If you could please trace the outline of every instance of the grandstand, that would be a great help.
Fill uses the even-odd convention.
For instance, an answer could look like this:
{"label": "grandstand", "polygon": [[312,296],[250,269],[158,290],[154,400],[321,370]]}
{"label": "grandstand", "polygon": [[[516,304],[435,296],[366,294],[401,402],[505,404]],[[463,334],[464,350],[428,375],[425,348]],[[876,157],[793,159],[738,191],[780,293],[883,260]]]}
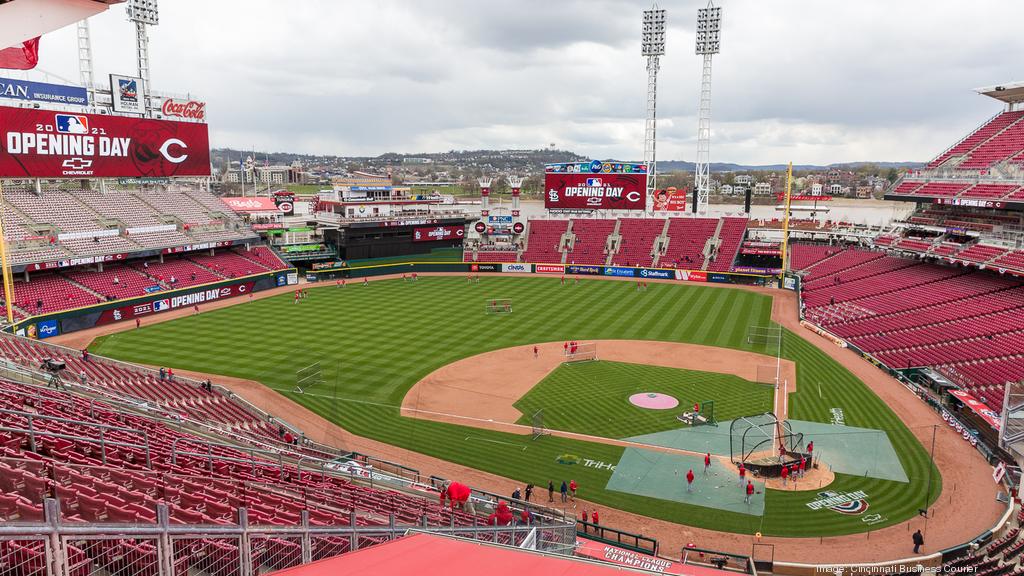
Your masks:
{"label": "grandstand", "polygon": [[464,262],[508,262],[555,263],[673,268],[727,272],[732,269],[746,235],[747,218],[647,218],[623,217],[614,219],[575,218],[568,220],[532,219],[528,224],[525,249],[516,251],[513,246],[507,249],[467,248],[464,252]]}

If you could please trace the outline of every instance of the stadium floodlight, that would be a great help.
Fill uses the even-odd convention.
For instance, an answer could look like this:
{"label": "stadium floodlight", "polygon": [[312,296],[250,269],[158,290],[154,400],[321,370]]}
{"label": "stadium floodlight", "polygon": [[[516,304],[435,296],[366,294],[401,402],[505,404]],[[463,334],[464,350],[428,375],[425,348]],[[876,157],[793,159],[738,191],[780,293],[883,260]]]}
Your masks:
{"label": "stadium floodlight", "polygon": [[656,9],[656,6],[650,10],[643,11],[642,46],[642,56],[657,56],[664,55],[665,51],[665,23],[666,19],[665,10]]}
{"label": "stadium floodlight", "polygon": [[128,0],[126,7],[129,20],[133,22],[139,22],[149,25],[157,25],[159,22],[157,0]]}
{"label": "stadium floodlight", "polygon": [[[138,76],[143,79],[142,91],[148,92],[151,90],[147,25],[157,25],[159,21],[157,0],[129,0],[126,7],[128,19],[135,24],[136,32],[136,44]],[[145,104],[147,115],[149,111],[149,100],[143,92],[140,96]]]}
{"label": "stadium floodlight", "polygon": [[648,74],[647,91],[647,106],[645,122],[644,145],[644,160],[647,170],[647,185],[645,201],[645,205],[650,210],[653,206],[652,198],[656,185],[656,113],[657,91],[657,76],[660,66],[659,57],[665,54],[665,39],[666,11],[659,9],[654,5],[652,9],[643,11],[642,41],[641,46],[642,55],[647,58],[647,70]]}
{"label": "stadium floodlight", "polygon": [[703,67],[698,116],[698,146],[695,171],[695,188],[698,195],[693,207],[693,212],[706,213],[708,209],[710,186],[710,136],[712,57],[720,51],[721,8],[717,7],[709,0],[707,7],[698,10],[696,34],[696,54],[703,57]]}

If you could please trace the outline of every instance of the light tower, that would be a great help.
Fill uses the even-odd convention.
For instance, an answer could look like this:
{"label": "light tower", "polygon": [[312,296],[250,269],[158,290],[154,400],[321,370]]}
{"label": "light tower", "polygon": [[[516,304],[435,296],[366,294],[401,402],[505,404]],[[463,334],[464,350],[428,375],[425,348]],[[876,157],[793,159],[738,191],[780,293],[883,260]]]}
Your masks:
{"label": "light tower", "polygon": [[138,76],[143,79],[143,83],[141,96],[146,103],[147,115],[149,111],[147,94],[150,88],[150,70],[149,66],[147,25],[157,25],[159,22],[157,4],[157,0],[129,0],[127,4],[127,11],[128,19],[136,25],[136,39]]}
{"label": "light tower", "polygon": [[478,178],[481,194],[481,215],[482,219],[486,220],[486,218],[489,214],[489,196],[492,183],[492,178],[486,176]]}
{"label": "light tower", "polygon": [[521,188],[524,178],[516,175],[511,175],[506,178],[511,189],[512,199],[512,214],[514,218],[518,218],[520,214],[520,198]]}
{"label": "light tower", "polygon": [[665,53],[665,10],[660,10],[655,3],[652,9],[643,11],[642,44],[642,55],[647,58],[647,100],[644,141],[644,161],[647,173],[647,180],[645,206],[649,211],[653,205],[652,197],[656,186],[656,121],[657,77],[660,66],[659,57]]}
{"label": "light tower", "polygon": [[703,57],[703,69],[699,104],[698,123],[698,144],[695,175],[695,188],[697,192],[697,200],[692,211],[704,214],[708,211],[710,184],[709,156],[710,134],[711,102],[712,56],[720,51],[721,8],[714,7],[713,2],[709,0],[707,8],[699,9],[696,32],[696,54]]}
{"label": "light tower", "polygon": [[78,22],[77,29],[77,37],[79,60],[80,83],[87,89],[89,96],[89,101],[91,105],[95,106],[94,90],[93,85],[94,81],[92,55],[91,37],[89,24],[87,19],[83,19]]}

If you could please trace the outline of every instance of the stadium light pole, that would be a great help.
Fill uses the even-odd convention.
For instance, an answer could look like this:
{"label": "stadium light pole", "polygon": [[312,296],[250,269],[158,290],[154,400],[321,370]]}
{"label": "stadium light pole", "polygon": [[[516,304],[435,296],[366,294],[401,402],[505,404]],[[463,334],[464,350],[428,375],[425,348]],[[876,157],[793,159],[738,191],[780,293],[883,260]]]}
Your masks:
{"label": "stadium light pole", "polygon": [[150,82],[149,45],[147,29],[148,24],[156,26],[159,22],[157,0],[128,0],[127,7],[128,20],[135,24],[136,34],[136,51],[138,76],[143,79],[142,94],[145,103],[146,115],[150,115],[149,98],[145,95],[150,92]]}
{"label": "stadium light pole", "polygon": [[79,61],[80,82],[87,90],[89,97],[89,102],[95,105],[95,93],[93,85],[94,81],[92,51],[90,27],[87,19],[83,19],[78,22],[77,29],[77,38]]}
{"label": "stadium light pole", "polygon": [[646,68],[648,73],[646,111],[644,142],[644,162],[647,174],[645,209],[649,214],[653,214],[653,196],[657,181],[656,156],[656,123],[657,77],[660,66],[659,57],[665,54],[665,10],[658,9],[655,3],[651,9],[643,11],[641,54],[647,58]]}
{"label": "stadium light pole", "polygon": [[709,154],[710,142],[712,56],[720,52],[721,8],[717,7],[709,0],[707,7],[698,10],[696,34],[696,54],[703,57],[703,67],[698,114],[698,145],[695,172],[695,186],[697,193],[697,201],[693,210],[706,215],[708,208],[710,185]]}

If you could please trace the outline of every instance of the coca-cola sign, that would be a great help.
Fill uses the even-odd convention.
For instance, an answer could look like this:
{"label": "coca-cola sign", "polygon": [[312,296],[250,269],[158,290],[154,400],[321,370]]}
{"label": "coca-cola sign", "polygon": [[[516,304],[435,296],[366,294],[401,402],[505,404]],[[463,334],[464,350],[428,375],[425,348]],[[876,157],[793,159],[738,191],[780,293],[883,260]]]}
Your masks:
{"label": "coca-cola sign", "polygon": [[163,101],[161,109],[162,113],[165,117],[178,117],[192,120],[205,121],[205,103],[192,100],[185,101],[168,98]]}

